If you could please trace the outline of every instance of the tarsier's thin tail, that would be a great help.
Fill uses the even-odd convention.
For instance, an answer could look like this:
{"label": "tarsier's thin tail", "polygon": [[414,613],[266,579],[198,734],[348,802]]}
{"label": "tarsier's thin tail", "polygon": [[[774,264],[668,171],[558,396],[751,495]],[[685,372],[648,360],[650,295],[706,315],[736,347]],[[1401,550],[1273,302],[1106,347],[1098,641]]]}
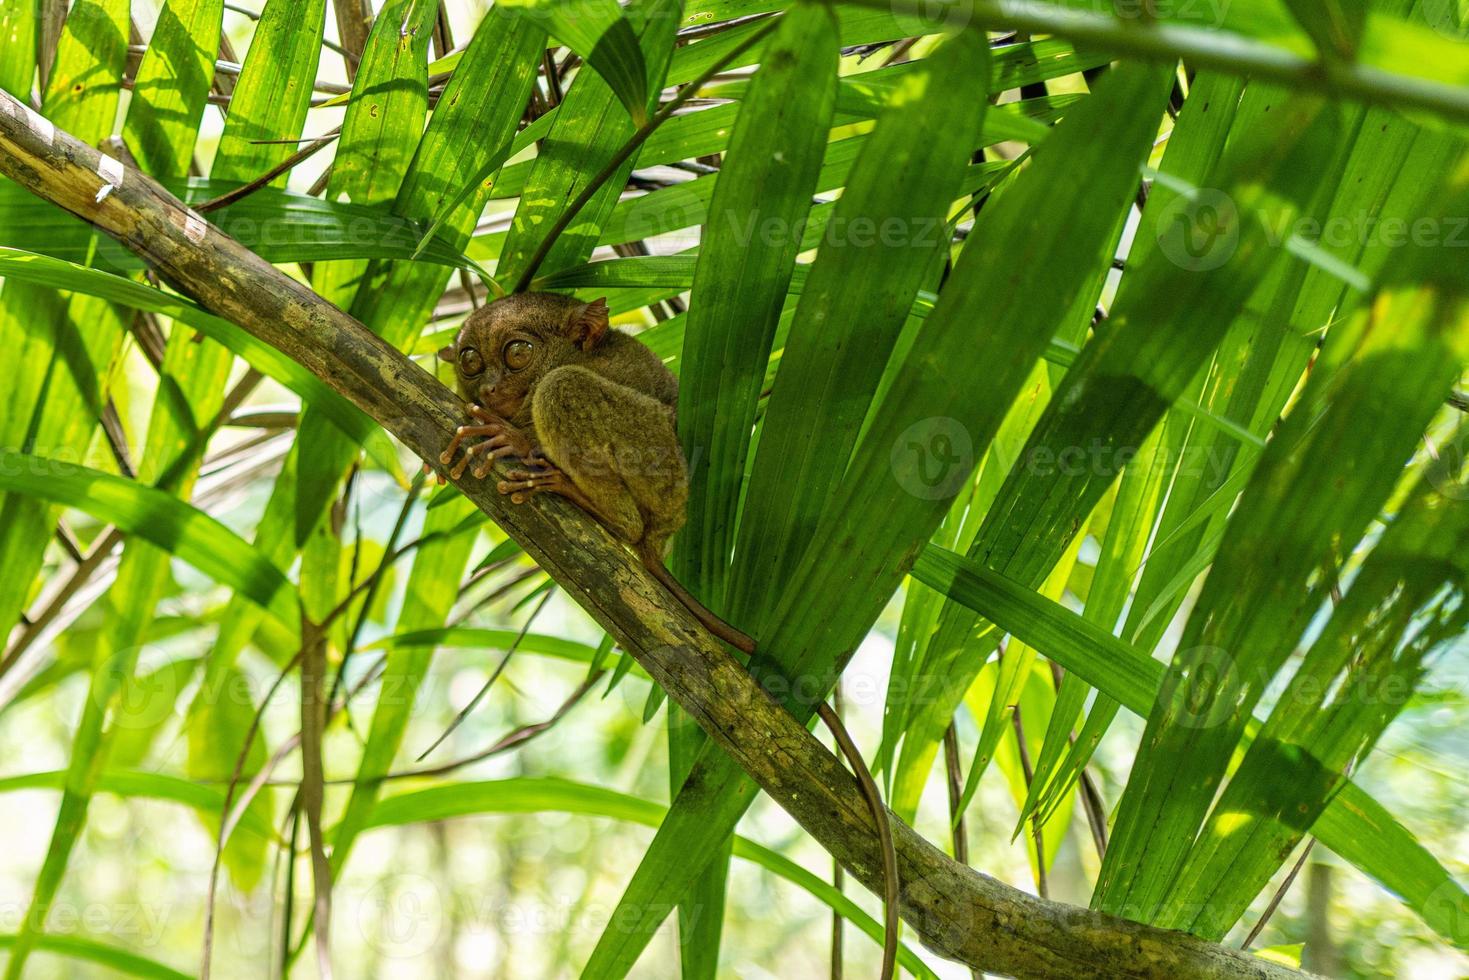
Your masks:
{"label": "tarsier's thin tail", "polygon": [[[899,904],[899,882],[895,847],[887,811],[880,792],[859,750],[836,712],[823,701],[816,705],[816,711],[833,736],[852,769],[875,822],[883,864],[885,920],[884,953],[880,979],[889,980],[895,975]],[[692,596],[664,565],[658,549],[643,547],[637,550],[644,565],[713,635],[749,656],[755,652],[755,641],[714,614]]]}
{"label": "tarsier's thin tail", "polygon": [[692,596],[664,565],[660,556],[644,550],[639,554],[644,564],[659,582],[673,594],[710,633],[747,655],[754,654],[756,642],[749,636],[715,615]]}

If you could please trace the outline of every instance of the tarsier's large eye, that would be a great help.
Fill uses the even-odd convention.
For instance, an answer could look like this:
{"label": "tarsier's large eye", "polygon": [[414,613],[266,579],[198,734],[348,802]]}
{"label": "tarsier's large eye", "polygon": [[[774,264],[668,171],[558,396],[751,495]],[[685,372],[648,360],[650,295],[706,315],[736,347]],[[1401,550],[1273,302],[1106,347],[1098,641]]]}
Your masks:
{"label": "tarsier's large eye", "polygon": [[476,349],[469,347],[465,347],[459,351],[459,364],[466,376],[477,376],[483,372],[484,366],[482,357]]}
{"label": "tarsier's large eye", "polygon": [[513,371],[519,371],[526,367],[531,361],[533,347],[530,342],[523,340],[513,340],[506,345],[503,352],[503,356],[506,366]]}

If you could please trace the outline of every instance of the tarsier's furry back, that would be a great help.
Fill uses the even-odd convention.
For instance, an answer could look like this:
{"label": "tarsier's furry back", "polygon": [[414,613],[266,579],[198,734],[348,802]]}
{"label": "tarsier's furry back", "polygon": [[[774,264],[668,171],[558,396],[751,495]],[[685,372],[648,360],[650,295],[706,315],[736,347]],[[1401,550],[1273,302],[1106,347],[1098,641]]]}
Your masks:
{"label": "tarsier's furry back", "polygon": [[678,383],[665,365],[638,340],[611,328],[605,300],[586,302],[562,295],[534,293],[507,297],[478,310],[467,319],[454,344],[440,354],[454,364],[462,393],[492,420],[476,428],[500,444],[488,450],[493,457],[549,462],[554,471],[505,482],[513,495],[552,491],[575,500],[627,543],[660,558],[668,539],[683,525],[688,475],[673,422]]}
{"label": "tarsier's furry back", "polygon": [[472,456],[482,460],[474,475],[488,477],[493,459],[516,459],[527,468],[510,470],[496,486],[518,504],[539,493],[554,493],[577,504],[635,550],[647,568],[716,635],[747,652],[754,651],[751,639],[710,613],[671,576],[661,561],[669,540],[684,524],[688,490],[687,469],[675,427],[678,381],[655,354],[636,339],[611,328],[605,300],[584,303],[566,296],[532,293],[503,298],[470,315],[453,345],[440,350],[440,357],[454,364],[461,390],[478,425],[462,426],[441,461],[450,464],[460,443],[471,437],[484,440],[469,446],[453,475],[460,475]]}

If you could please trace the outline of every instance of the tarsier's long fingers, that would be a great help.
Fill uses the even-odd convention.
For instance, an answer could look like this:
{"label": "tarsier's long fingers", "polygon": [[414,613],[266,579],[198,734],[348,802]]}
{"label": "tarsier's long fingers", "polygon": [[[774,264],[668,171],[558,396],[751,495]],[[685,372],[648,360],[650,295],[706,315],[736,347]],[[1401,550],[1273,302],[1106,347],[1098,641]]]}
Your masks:
{"label": "tarsier's long fingers", "polygon": [[452,461],[457,451],[466,439],[471,438],[496,435],[503,431],[499,425],[465,425],[457,427],[449,444],[440,456],[440,462],[447,465]]}
{"label": "tarsier's long fingers", "polygon": [[[483,451],[484,443],[478,443],[466,447],[464,452],[450,472],[454,479],[459,479],[463,474],[476,454]],[[477,469],[474,474],[481,477],[484,475],[482,470]],[[452,455],[446,451],[445,455],[452,459]],[[445,462],[450,461],[446,458]]]}
{"label": "tarsier's long fingers", "polygon": [[466,459],[473,456],[484,457],[473,470],[475,477],[482,479],[488,476],[494,460],[516,455],[516,450],[510,436],[504,433],[498,433],[485,441],[466,448]]}
{"label": "tarsier's long fingers", "polygon": [[562,472],[552,468],[539,471],[532,471],[523,469],[510,471],[497,485],[498,492],[510,496],[512,502],[518,504],[524,503],[532,496],[538,493],[559,491],[565,478]]}

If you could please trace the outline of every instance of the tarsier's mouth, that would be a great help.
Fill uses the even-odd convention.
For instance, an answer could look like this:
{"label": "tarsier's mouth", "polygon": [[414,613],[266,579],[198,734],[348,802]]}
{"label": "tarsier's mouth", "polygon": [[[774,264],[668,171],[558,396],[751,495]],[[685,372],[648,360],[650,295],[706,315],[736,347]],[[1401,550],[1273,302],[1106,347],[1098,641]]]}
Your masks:
{"label": "tarsier's mouth", "polygon": [[481,404],[490,411],[506,419],[512,418],[519,410],[523,399],[498,393],[481,392]]}

